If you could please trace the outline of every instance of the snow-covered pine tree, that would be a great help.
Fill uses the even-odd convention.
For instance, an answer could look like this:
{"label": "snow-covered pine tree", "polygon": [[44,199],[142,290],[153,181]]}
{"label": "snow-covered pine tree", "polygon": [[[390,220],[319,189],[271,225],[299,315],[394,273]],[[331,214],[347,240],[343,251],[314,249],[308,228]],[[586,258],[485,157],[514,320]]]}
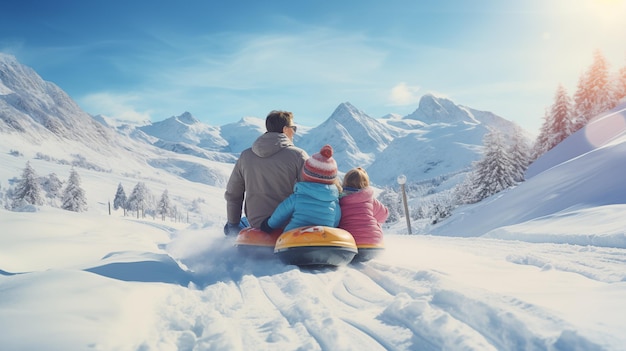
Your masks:
{"label": "snow-covered pine tree", "polygon": [[161,197],[157,205],[157,212],[160,216],[161,214],[162,221],[165,221],[166,216],[170,214],[171,210],[171,205],[167,189],[165,189],[161,196]]}
{"label": "snow-covered pine tree", "polygon": [[66,186],[63,192],[62,203],[61,208],[71,211],[78,212],[82,212],[87,210],[87,203],[85,197],[85,191],[81,187],[81,180],[79,175],[76,170],[72,167],[68,181]]}
{"label": "snow-covered pine tree", "polygon": [[129,209],[137,211],[137,218],[145,217],[145,212],[150,209],[150,202],[151,196],[147,187],[144,182],[138,182],[134,188],[131,194],[128,199]]}
{"label": "snow-covered pine tree", "polygon": [[51,205],[56,207],[56,199],[62,196],[63,183],[58,177],[55,173],[51,173],[46,177],[42,178],[42,188],[46,193],[46,197],[50,199],[49,201]]}
{"label": "snow-covered pine tree", "polygon": [[575,125],[572,101],[563,85],[559,84],[554,96],[554,102],[546,114],[545,118],[535,145],[533,159],[537,158],[561,142],[575,131]]}
{"label": "snow-covered pine tree", "polygon": [[575,131],[579,130],[587,124],[591,118],[602,112],[612,109],[616,104],[613,91],[609,77],[608,64],[602,53],[598,49],[594,53],[594,61],[588,70],[580,77],[574,99],[574,107],[576,118]]}
{"label": "snow-covered pine tree", "polygon": [[389,214],[387,220],[388,223],[393,223],[398,221],[401,217],[400,212],[401,214],[402,201],[399,193],[390,188],[385,188],[378,197],[378,199],[382,204],[388,208]]}
{"label": "snow-covered pine tree", "polygon": [[467,173],[464,180],[457,185],[453,190],[453,194],[456,204],[468,204],[476,202],[474,194],[475,194],[475,190],[472,185],[478,183],[474,179],[476,173],[472,171]]}
{"label": "snow-covered pine tree", "polygon": [[484,136],[484,143],[485,151],[482,159],[474,163],[474,176],[472,177],[473,183],[471,186],[474,191],[474,202],[477,202],[516,184],[513,176],[515,172],[511,159],[507,152],[507,146],[501,133],[496,130],[492,130]]}
{"label": "snow-covered pine tree", "polygon": [[38,205],[43,205],[43,200],[41,194],[41,189],[37,175],[35,171],[31,166],[29,160],[25,167],[13,193],[12,201],[12,208],[15,209],[22,207],[27,204]]}
{"label": "snow-covered pine tree", "polygon": [[575,127],[573,117],[573,108],[572,101],[563,85],[559,85],[555,94],[555,98],[554,103],[551,107],[550,111],[550,115],[553,121],[551,125],[552,129],[552,139],[551,137],[552,144],[549,149],[550,149],[561,142],[573,133]]}
{"label": "snow-covered pine tree", "polygon": [[122,208],[124,213],[124,216],[126,216],[126,211],[128,207],[128,200],[121,182],[118,185],[113,204],[114,210],[119,210],[117,209]]}
{"label": "snow-covered pine tree", "polygon": [[510,138],[510,145],[507,152],[510,156],[512,164],[512,169],[513,173],[512,176],[515,182],[520,182],[524,181],[524,174],[530,163],[530,149],[527,138],[522,133],[521,128],[515,128]]}
{"label": "snow-covered pine tree", "polygon": [[544,114],[542,126],[540,128],[538,137],[536,139],[531,152],[531,160],[536,160],[542,155],[549,150],[548,147],[550,144],[550,134],[552,119],[547,109]]}

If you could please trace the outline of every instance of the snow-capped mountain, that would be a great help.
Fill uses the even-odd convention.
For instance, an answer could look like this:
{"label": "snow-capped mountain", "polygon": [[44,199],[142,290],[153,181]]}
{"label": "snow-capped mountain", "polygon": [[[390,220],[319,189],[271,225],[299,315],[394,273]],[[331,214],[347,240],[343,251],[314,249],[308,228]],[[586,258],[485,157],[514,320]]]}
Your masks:
{"label": "snow-capped mountain", "polygon": [[437,97],[433,94],[425,94],[420,100],[418,109],[404,118],[418,120],[427,124],[442,123],[453,123],[464,122],[477,124],[478,122],[470,111],[466,108],[456,105],[450,100],[444,97]]}
{"label": "snow-capped mountain", "polygon": [[[173,116],[165,120],[149,124],[138,128],[142,132],[154,138],[153,145],[166,150],[181,154],[185,154],[208,159],[215,161],[232,163],[236,161],[236,156],[222,151],[229,151],[228,143],[220,134],[220,129],[205,124],[196,119],[191,113],[186,112],[179,116]],[[136,138],[143,139],[141,135],[134,134]]]}
{"label": "snow-capped mountain", "polygon": [[237,122],[228,124],[221,126],[221,135],[228,143],[229,150],[234,153],[239,153],[252,145],[252,142],[266,131],[265,122],[266,120],[254,117],[245,117]]}
{"label": "snow-capped mountain", "polygon": [[[0,144],[10,150],[13,145],[20,145],[20,150],[14,151],[29,158],[47,159],[54,162],[107,172],[133,173],[135,169],[141,169],[147,165],[153,165],[155,172],[165,171],[177,177],[205,181],[212,185],[223,185],[231,172],[222,162],[234,162],[234,156],[226,154],[218,154],[219,162],[211,162],[209,157],[199,158],[163,150],[151,145],[161,140],[142,132],[140,125],[110,125],[105,117],[94,118],[83,110],[62,90],[54,84],[43,80],[35,71],[19,63],[12,55],[0,54],[0,137]],[[181,163],[193,166],[194,173],[180,167]],[[136,164],[130,169],[125,168],[129,165]],[[119,167],[123,160],[124,168]],[[203,176],[196,175],[201,172]]]}
{"label": "snow-capped mountain", "polygon": [[47,139],[76,141],[105,154],[110,154],[107,145],[109,139],[113,138],[113,133],[98,123],[80,108],[66,93],[53,83],[45,81],[30,68],[21,64],[12,56],[0,53],[0,131],[4,134],[16,134],[35,143],[39,143]]}
{"label": "snow-capped mountain", "polygon": [[[377,184],[384,185],[394,183],[399,174],[405,174],[410,182],[418,182],[438,177],[451,175],[469,170],[472,163],[482,157],[483,136],[491,129],[496,129],[508,136],[519,127],[514,123],[486,111],[480,111],[457,105],[447,98],[437,97],[431,94],[426,94],[420,100],[418,109],[411,114],[401,119],[389,118],[383,120],[389,128],[400,129],[404,132],[394,139],[375,159],[367,168],[372,180]],[[396,162],[395,167],[390,167],[390,162]]]}
{"label": "snow-capped mountain", "polygon": [[[240,152],[251,145],[254,140],[265,131],[264,118],[244,117],[240,121],[217,127],[204,124],[188,112],[156,122],[134,123],[114,122],[111,117],[99,116],[92,117],[77,106],[67,94],[53,84],[42,80],[34,71],[18,63],[12,56],[2,55],[0,98],[0,132],[12,134],[17,133],[38,143],[44,140],[72,142],[65,153],[71,155],[74,150],[81,150],[82,159],[98,159],[102,169],[115,168],[115,163],[101,156],[128,157],[189,179],[206,179],[201,177],[187,175],[178,165],[180,156],[187,162],[204,164],[208,161],[227,164],[216,168],[231,167]],[[509,135],[517,126],[513,123],[491,113],[457,105],[449,99],[428,94],[423,96],[416,111],[406,117],[390,114],[382,118],[373,118],[348,102],[341,103],[324,123],[314,127],[300,126],[294,142],[310,154],[316,153],[325,143],[334,147],[334,156],[342,173],[359,166],[366,168],[376,186],[394,185],[399,174],[405,174],[411,183],[467,171],[473,162],[481,157],[483,137],[491,127]],[[226,175],[216,175],[205,169],[218,184],[225,182]],[[72,156],[60,155],[53,157],[63,159]],[[95,151],[92,157],[87,150]]]}
{"label": "snow-capped mountain", "polygon": [[346,101],[339,105],[328,119],[318,126],[310,130],[298,141],[297,145],[311,154],[319,151],[323,145],[328,144],[334,148],[334,157],[338,164],[340,171],[344,172],[356,166],[368,166],[372,161],[394,138],[394,133],[381,122],[369,116]]}
{"label": "snow-capped mountain", "polygon": [[221,137],[219,128],[206,125],[198,120],[189,112],[185,112],[179,116],[173,116],[162,121],[156,122],[139,128],[147,134],[166,142],[193,145],[211,151],[224,151],[228,144],[226,140]]}

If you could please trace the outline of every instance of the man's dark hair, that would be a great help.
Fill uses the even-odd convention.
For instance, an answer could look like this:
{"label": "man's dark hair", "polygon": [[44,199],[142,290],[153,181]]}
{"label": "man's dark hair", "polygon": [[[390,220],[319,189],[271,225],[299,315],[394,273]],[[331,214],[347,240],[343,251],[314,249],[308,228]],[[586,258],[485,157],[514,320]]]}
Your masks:
{"label": "man's dark hair", "polygon": [[291,126],[293,119],[293,113],[288,111],[273,110],[267,115],[265,123],[267,132],[275,132],[282,133],[285,126]]}

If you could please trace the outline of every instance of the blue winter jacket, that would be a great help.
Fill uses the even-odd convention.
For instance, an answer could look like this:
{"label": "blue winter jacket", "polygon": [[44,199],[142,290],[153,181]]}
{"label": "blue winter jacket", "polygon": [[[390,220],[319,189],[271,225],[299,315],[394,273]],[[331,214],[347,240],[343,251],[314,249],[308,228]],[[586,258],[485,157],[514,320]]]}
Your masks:
{"label": "blue winter jacket", "polygon": [[285,226],[284,231],[304,226],[313,225],[317,225],[333,227],[337,227],[341,217],[341,213],[338,199],[339,193],[336,185],[302,181],[295,184],[293,194],[281,202],[268,220],[268,225],[275,229]]}

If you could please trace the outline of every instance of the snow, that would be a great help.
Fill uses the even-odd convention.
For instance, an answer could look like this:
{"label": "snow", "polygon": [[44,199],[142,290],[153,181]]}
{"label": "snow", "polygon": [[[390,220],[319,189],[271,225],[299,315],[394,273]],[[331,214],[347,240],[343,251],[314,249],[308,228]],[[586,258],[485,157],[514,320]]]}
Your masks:
{"label": "snow", "polygon": [[[475,205],[459,209],[441,225],[414,235],[404,235],[403,221],[385,230],[386,249],[383,255],[369,262],[342,267],[308,269],[285,265],[273,257],[262,259],[242,256],[222,232],[225,215],[223,188],[145,174],[150,168],[138,169],[148,187],[168,188],[173,199],[203,197],[207,199],[204,216],[189,223],[121,215],[121,210],[109,214],[101,199],[115,194],[118,183],[132,184],[132,177],[78,169],[89,204],[89,212],[75,213],[47,206],[28,207],[18,212],[0,209],[0,342],[3,350],[470,350],[621,350],[626,343],[623,327],[626,323],[626,221],[622,177],[625,140],[623,130],[576,158],[548,166],[526,182]],[[2,153],[0,179],[18,177],[26,159]],[[69,166],[33,159],[30,164],[42,176],[54,170],[62,180],[69,174]]]}
{"label": "snow", "polygon": [[99,214],[73,213],[43,206],[36,212],[0,212],[3,233],[1,237],[0,316],[0,340],[6,349],[37,350],[99,349],[104,350],[242,350],[297,349],[312,350],[439,349],[472,350],[562,349],[620,349],[625,340],[622,334],[626,311],[622,302],[626,292],[625,250],[559,243],[533,243],[485,238],[457,238],[422,235],[409,236],[387,233],[387,252],[378,259],[363,264],[332,269],[307,270],[281,264],[277,259],[259,260],[242,257],[223,236],[218,223],[204,227]]}

